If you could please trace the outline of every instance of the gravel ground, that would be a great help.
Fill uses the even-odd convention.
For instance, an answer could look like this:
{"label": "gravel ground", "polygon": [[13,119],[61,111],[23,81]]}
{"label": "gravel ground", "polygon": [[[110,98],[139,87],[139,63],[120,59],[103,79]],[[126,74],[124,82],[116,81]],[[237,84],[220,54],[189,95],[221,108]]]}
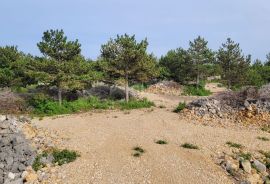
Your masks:
{"label": "gravel ground", "polygon": [[[71,149],[76,150],[81,153],[81,157],[74,162],[61,167],[61,175],[64,179],[57,183],[74,184],[86,184],[91,183],[106,184],[110,183],[125,184],[145,183],[164,184],[186,183],[189,184],[199,183],[203,184],[228,183],[233,183],[232,179],[226,175],[222,168],[214,163],[213,158],[223,151],[229,151],[226,141],[231,141],[239,143],[251,150],[264,150],[270,146],[270,142],[264,142],[257,139],[257,136],[270,136],[263,132],[254,130],[226,128],[205,126],[201,124],[194,124],[181,119],[178,114],[171,112],[172,107],[178,103],[180,99],[143,93],[143,95],[159,104],[163,104],[167,108],[158,108],[139,110],[133,110],[128,112],[114,111],[108,111],[97,113],[87,113],[65,116],[57,118],[45,118],[41,121],[37,120],[33,121],[37,126],[58,132],[60,136],[67,137],[62,146]],[[140,146],[147,151],[137,158],[131,155],[135,152],[131,149],[136,146]],[[186,142],[192,143],[199,146],[200,150],[188,150],[179,146]],[[155,141],[160,139],[168,141],[168,145],[161,145],[155,144]],[[183,99],[186,101],[191,99]]]}

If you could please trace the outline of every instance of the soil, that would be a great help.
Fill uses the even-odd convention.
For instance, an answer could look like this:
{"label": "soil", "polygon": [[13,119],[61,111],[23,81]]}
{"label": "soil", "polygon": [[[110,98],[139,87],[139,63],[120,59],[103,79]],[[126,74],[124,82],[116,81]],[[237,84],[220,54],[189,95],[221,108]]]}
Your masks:
{"label": "soil", "polygon": [[[199,183],[197,184],[234,183],[233,179],[225,173],[221,167],[215,163],[213,158],[225,151],[227,152],[231,149],[225,143],[230,141],[242,144],[250,151],[263,150],[270,146],[270,142],[265,142],[257,139],[258,136],[270,137],[270,134],[259,130],[240,129],[206,126],[200,123],[193,122],[193,123],[187,121],[178,114],[171,112],[180,101],[188,102],[197,97],[178,97],[166,95],[160,95],[145,93],[140,94],[155,102],[157,106],[150,109],[135,110],[127,111],[110,111],[92,112],[63,116],[55,118],[45,118],[42,120],[35,119],[34,124],[41,128],[57,132],[60,137],[66,137],[60,146],[66,148],[78,151],[82,155],[75,162],[62,166],[58,173],[61,177],[57,183],[70,184],[84,184],[91,183],[106,184],[111,183],[126,184],[145,183],[165,184],[185,183],[189,184]],[[134,151],[132,150],[136,145],[141,147],[146,151],[139,157],[133,157]],[[180,145],[186,143],[191,143],[198,146],[200,150],[193,150],[182,148]],[[154,142],[158,140],[165,140],[169,143],[166,145],[159,145]],[[166,108],[159,108],[162,104]]]}

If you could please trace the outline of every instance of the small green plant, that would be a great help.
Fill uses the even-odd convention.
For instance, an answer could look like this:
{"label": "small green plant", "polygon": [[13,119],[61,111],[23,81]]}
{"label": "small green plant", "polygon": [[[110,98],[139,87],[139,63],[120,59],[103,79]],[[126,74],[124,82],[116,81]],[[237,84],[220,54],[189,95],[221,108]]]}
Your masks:
{"label": "small green plant", "polygon": [[270,139],[266,137],[257,137],[257,139],[264,141],[269,141]]}
{"label": "small green plant", "polygon": [[241,157],[245,160],[251,160],[252,155],[250,154],[252,153],[246,153],[240,152],[238,155],[238,157]]}
{"label": "small green plant", "polygon": [[180,146],[187,149],[198,149],[200,148],[196,145],[189,143],[185,143]]}
{"label": "small green plant", "polygon": [[228,142],[225,143],[230,147],[238,148],[242,148],[243,146],[240,144],[228,141]]}
{"label": "small green plant", "polygon": [[137,152],[132,155],[135,157],[140,157],[141,155],[141,154]]}
{"label": "small green plant", "polygon": [[145,152],[143,148],[139,147],[134,147],[133,150],[139,152],[140,153],[144,153]]}
{"label": "small green plant", "polygon": [[168,144],[167,141],[163,140],[159,140],[154,143],[158,144],[162,144],[160,145]]}
{"label": "small green plant", "polygon": [[177,107],[173,110],[173,112],[177,113],[181,112],[184,108],[185,110],[186,104],[185,102],[183,103],[180,102]]}
{"label": "small green plant", "polygon": [[270,126],[268,125],[269,126],[265,126],[261,128],[261,130],[266,132],[270,133]]}
{"label": "small green plant", "polygon": [[135,157],[139,157],[146,151],[144,149],[138,146],[136,147],[135,147],[132,149],[136,152],[132,155]]}
{"label": "small green plant", "polygon": [[68,150],[66,149],[62,150],[54,150],[52,153],[54,159],[53,161],[54,163],[58,163],[58,165],[61,165],[72,162],[75,160],[76,160],[76,158],[80,156],[77,152]]}
{"label": "small green plant", "polygon": [[262,150],[258,151],[267,158],[269,158],[270,160],[270,152],[266,152]]}
{"label": "small green plant", "polygon": [[40,170],[41,169],[46,166],[45,164],[41,162],[42,157],[47,157],[48,155],[48,153],[47,152],[43,152],[43,153],[37,155],[32,165],[32,168],[36,171]]}

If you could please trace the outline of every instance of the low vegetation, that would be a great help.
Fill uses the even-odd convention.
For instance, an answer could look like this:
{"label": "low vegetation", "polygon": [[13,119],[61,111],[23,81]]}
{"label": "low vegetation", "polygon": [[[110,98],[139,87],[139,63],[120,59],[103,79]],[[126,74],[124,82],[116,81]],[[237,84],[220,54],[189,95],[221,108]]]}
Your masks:
{"label": "low vegetation", "polygon": [[136,157],[140,157],[144,152],[145,154],[145,150],[142,148],[138,146],[136,147],[134,147],[133,150],[134,151],[136,152],[132,154],[134,155],[132,156]]}
{"label": "low vegetation", "polygon": [[245,160],[251,160],[252,155],[250,154],[252,153],[246,153],[240,152],[238,155],[238,157],[240,157],[244,159]]}
{"label": "low vegetation", "polygon": [[257,139],[264,141],[269,141],[270,139],[266,137],[257,137]]}
{"label": "low vegetation", "polygon": [[128,102],[123,101],[107,100],[109,99],[102,100],[98,98],[94,97],[85,98],[81,98],[77,100],[73,101],[63,101],[61,105],[60,106],[58,102],[51,99],[43,95],[39,95],[32,98],[29,102],[30,106],[34,107],[33,108],[33,114],[41,116],[49,116],[56,115],[73,113],[83,111],[95,109],[117,109],[126,110],[144,108],[148,108],[154,106],[154,103],[147,100],[148,99],[143,99],[139,100],[133,99]]}
{"label": "low vegetation", "polygon": [[266,132],[270,133],[270,126],[268,125],[269,126],[265,126],[261,128],[261,130]]}
{"label": "low vegetation", "polygon": [[163,145],[165,144],[168,144],[168,142],[164,140],[159,140],[154,143],[158,144]]}
{"label": "low vegetation", "polygon": [[187,149],[198,149],[200,148],[196,145],[189,143],[185,143],[180,146]]}
{"label": "low vegetation", "polygon": [[240,148],[244,147],[240,144],[228,141],[228,142],[225,143],[230,147],[236,148]]}
{"label": "low vegetation", "polygon": [[205,86],[201,86],[197,87],[193,85],[188,85],[184,87],[184,91],[183,91],[182,95],[195,96],[208,96],[212,94],[211,91],[208,90],[203,87]]}
{"label": "low vegetation", "polygon": [[[72,162],[76,160],[76,158],[80,156],[76,151],[66,150],[68,149],[61,150],[55,149],[51,151],[45,151],[42,153],[36,156],[36,157],[33,163],[32,168],[36,171],[40,170],[41,169],[46,166],[46,163],[42,160],[48,160],[45,162],[52,162],[51,164],[63,165],[64,164]],[[52,160],[47,159],[51,156],[52,158]]]}
{"label": "low vegetation", "polygon": [[185,110],[186,105],[185,101],[184,103],[180,102],[177,107],[173,110],[173,112],[178,113],[182,111],[184,108]]}

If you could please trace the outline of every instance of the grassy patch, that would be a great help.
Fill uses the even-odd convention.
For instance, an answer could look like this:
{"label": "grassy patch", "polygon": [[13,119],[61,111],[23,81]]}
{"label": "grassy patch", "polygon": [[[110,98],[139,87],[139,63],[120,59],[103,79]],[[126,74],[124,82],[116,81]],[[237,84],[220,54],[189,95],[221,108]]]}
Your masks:
{"label": "grassy patch", "polygon": [[54,150],[52,153],[54,159],[53,161],[54,163],[58,163],[58,165],[61,165],[72,162],[76,160],[76,158],[80,156],[77,152],[68,150],[66,149],[62,150]]}
{"label": "grassy patch", "polygon": [[135,84],[131,87],[134,89],[138,91],[143,91],[148,88],[148,85],[144,84]]}
{"label": "grassy patch", "polygon": [[225,143],[230,147],[238,148],[242,148],[243,146],[240,144],[228,141],[228,142]]}
{"label": "grassy patch", "polygon": [[95,109],[117,109],[126,110],[144,108],[148,108],[154,106],[154,103],[147,100],[148,99],[143,99],[137,100],[133,99],[128,102],[123,101],[103,100],[99,99],[95,97],[86,98],[82,98],[77,100],[68,102],[69,101],[63,101],[62,105],[60,106],[57,101],[55,101],[44,96],[45,95],[39,95],[41,96],[36,96],[30,100],[29,101],[29,105],[33,107],[33,114],[40,116],[48,116],[66,114],[75,113],[77,112],[90,110]]}
{"label": "grassy patch", "polygon": [[141,154],[137,152],[132,155],[135,157],[140,157],[141,155]]}
{"label": "grassy patch", "polygon": [[40,170],[41,169],[46,166],[45,163],[42,162],[42,158],[44,157],[48,158],[49,154],[50,155],[53,157],[52,162],[54,164],[62,165],[68,163],[72,162],[72,161],[76,160],[76,158],[80,156],[77,152],[68,150],[67,149],[61,150],[53,149],[55,150],[47,151],[49,152],[44,152],[41,154],[37,155],[32,165],[32,168],[36,171]]}
{"label": "grassy patch", "polygon": [[257,137],[257,139],[264,141],[269,141],[270,139],[266,137]]}
{"label": "grassy patch", "polygon": [[270,133],[270,126],[268,125],[269,126],[265,126],[261,128],[261,130],[266,132]]}
{"label": "grassy patch", "polygon": [[184,87],[184,91],[183,91],[182,95],[193,96],[208,96],[212,94],[211,91],[205,89],[203,85],[202,87],[201,85],[198,87],[197,87],[194,85],[188,85]]}
{"label": "grassy patch", "polygon": [[183,103],[180,102],[177,107],[173,110],[173,112],[177,113],[181,112],[184,108],[185,110],[186,104],[185,102]]}
{"label": "grassy patch", "polygon": [[242,153],[242,152],[238,154],[238,157],[241,157],[245,160],[251,160],[252,155],[250,154],[252,153]]}
{"label": "grassy patch", "polygon": [[163,145],[165,144],[168,144],[168,142],[164,140],[159,140],[154,143],[158,144]]}
{"label": "grassy patch", "polygon": [[187,149],[198,149],[200,148],[196,145],[189,143],[185,143],[180,146]]}
{"label": "grassy patch", "polygon": [[270,152],[266,152],[261,150],[259,152],[267,158],[270,159]]}

